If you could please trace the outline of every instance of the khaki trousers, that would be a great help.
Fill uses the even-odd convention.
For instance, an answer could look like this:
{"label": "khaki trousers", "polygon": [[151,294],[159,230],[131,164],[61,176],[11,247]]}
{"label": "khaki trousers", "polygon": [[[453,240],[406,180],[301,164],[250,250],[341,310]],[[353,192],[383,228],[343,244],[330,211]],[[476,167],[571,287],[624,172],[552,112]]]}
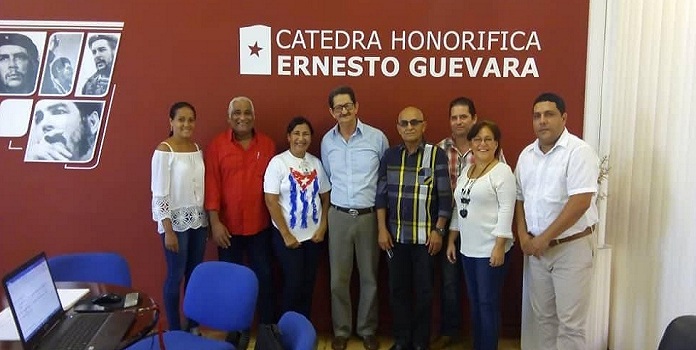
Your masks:
{"label": "khaki trousers", "polygon": [[529,286],[530,301],[535,318],[538,323],[540,349],[549,350],[553,349],[566,350],[586,350],[586,322],[589,310],[590,294],[590,289],[593,267],[593,235],[584,237],[549,248],[543,256],[539,258],[529,256],[529,270],[531,282]]}

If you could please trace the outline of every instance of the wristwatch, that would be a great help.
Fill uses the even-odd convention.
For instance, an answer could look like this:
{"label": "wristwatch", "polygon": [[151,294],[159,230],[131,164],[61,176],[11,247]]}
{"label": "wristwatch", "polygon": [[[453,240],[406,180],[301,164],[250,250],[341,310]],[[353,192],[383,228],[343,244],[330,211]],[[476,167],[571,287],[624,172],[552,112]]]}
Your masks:
{"label": "wristwatch", "polygon": [[441,236],[445,236],[447,232],[446,228],[441,228],[435,227],[434,230]]}

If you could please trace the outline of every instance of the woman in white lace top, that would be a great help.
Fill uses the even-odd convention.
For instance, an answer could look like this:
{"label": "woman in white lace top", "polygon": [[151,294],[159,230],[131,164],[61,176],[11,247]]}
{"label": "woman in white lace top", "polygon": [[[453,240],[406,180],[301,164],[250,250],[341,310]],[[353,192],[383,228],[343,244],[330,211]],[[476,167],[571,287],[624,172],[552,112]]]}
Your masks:
{"label": "woman in white lace top", "polygon": [[[170,122],[171,128],[170,137],[159,144],[152,157],[152,178],[151,183],[153,220],[157,222],[158,230],[162,239],[167,267],[167,273],[163,288],[165,310],[169,328],[173,330],[182,329],[179,309],[181,281],[185,279],[186,284],[193,270],[203,259],[208,232],[208,220],[203,206],[204,194],[204,176],[205,170],[202,152],[191,137],[195,128],[196,116],[194,107],[186,102],[177,102],[170,108]],[[189,319],[188,328],[197,333],[197,324]]]}

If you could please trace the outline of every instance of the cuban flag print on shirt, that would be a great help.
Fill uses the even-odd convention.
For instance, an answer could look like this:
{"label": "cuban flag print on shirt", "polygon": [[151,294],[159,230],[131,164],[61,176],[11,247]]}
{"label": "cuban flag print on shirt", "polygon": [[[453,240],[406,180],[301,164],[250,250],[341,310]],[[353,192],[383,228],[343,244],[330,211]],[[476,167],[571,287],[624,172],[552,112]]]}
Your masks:
{"label": "cuban flag print on shirt", "polygon": [[[317,179],[317,172],[315,168],[310,172],[304,172],[291,167],[289,176],[290,188],[289,205],[290,203],[290,215],[289,228],[292,230],[298,228],[298,216],[299,218],[299,228],[305,229],[308,228],[308,221],[310,218],[310,205],[311,207],[311,220],[314,225],[319,224],[319,213],[317,199],[318,199],[319,185]],[[301,208],[298,208],[298,201],[301,206]]]}
{"label": "cuban flag print on shirt", "polygon": [[[329,192],[331,187],[320,160],[311,154],[306,154],[304,158],[295,157],[287,150],[271,159],[264,176],[264,193],[278,195],[278,202],[282,210],[283,218],[290,232],[301,242],[311,239],[319,226],[322,215],[322,204],[320,195]],[[273,221],[274,226],[278,227],[277,223]]]}

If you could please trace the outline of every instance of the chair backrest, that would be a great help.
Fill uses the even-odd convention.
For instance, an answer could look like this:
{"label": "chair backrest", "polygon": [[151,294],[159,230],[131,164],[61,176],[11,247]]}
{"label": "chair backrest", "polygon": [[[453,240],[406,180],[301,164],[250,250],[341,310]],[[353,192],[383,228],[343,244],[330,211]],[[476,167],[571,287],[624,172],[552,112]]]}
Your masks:
{"label": "chair backrest", "polygon": [[316,346],[317,337],[315,328],[309,320],[303,315],[293,311],[286,311],[281,317],[278,323],[279,328],[281,333],[281,337],[283,348],[287,350],[313,350]]}
{"label": "chair backrest", "polygon": [[687,315],[678,317],[671,321],[665,331],[659,344],[658,350],[685,350],[694,349],[696,346],[696,316],[692,315]]}
{"label": "chair backrest", "polygon": [[187,286],[183,304],[184,315],[204,325],[220,331],[240,331],[249,329],[253,321],[258,292],[258,279],[252,270],[245,266],[221,261],[208,261],[200,264],[193,271]]}
{"label": "chair backrest", "polygon": [[55,281],[96,282],[131,287],[131,276],[127,262],[120,254],[109,252],[95,252],[93,253],[80,253],[61,255],[52,257],[48,260],[51,272]]}

